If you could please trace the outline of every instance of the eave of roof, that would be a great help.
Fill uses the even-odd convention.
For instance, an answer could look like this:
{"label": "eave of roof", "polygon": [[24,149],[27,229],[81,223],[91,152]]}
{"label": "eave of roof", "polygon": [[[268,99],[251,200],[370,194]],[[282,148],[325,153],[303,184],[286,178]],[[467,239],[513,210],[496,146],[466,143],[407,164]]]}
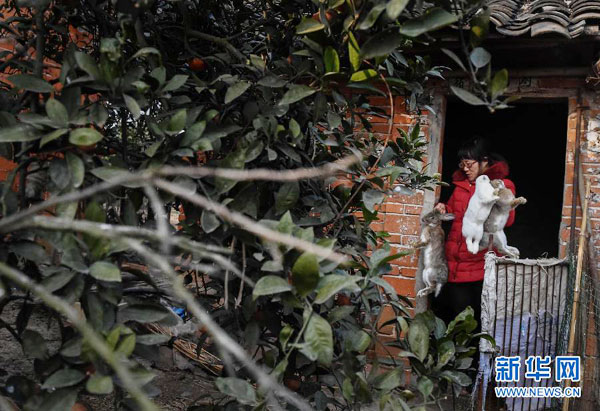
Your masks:
{"label": "eave of roof", "polygon": [[551,34],[555,34],[570,39],[585,35],[598,35],[598,25],[600,21],[600,0],[489,0],[487,4],[490,10],[490,20],[495,26],[498,33],[507,36],[523,36],[528,34],[532,37]]}

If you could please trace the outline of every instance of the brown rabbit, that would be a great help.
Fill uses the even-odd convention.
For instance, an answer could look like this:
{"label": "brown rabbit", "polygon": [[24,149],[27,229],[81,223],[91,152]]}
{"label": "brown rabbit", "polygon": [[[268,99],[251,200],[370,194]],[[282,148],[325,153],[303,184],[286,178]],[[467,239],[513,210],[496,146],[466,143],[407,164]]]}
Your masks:
{"label": "brown rabbit", "polygon": [[449,221],[455,218],[454,214],[447,213],[442,215],[436,208],[434,210],[426,214],[421,218],[422,226],[420,240],[418,243],[412,244],[414,248],[424,248],[423,255],[424,266],[422,274],[422,277],[426,287],[420,290],[417,294],[418,297],[422,297],[434,292],[437,297],[443,286],[447,281],[448,273],[448,268],[446,259],[444,246],[445,242],[445,234],[441,226],[442,221]]}
{"label": "brown rabbit", "polygon": [[489,215],[484,224],[484,233],[480,247],[480,251],[489,247],[489,236],[493,235],[493,246],[501,253],[517,259],[520,254],[518,248],[507,245],[507,239],[503,230],[509,216],[510,211],[514,209],[518,206],[528,201],[523,197],[516,198],[511,190],[505,187],[504,183],[501,179],[491,180],[492,186],[497,190],[499,198],[494,205]]}

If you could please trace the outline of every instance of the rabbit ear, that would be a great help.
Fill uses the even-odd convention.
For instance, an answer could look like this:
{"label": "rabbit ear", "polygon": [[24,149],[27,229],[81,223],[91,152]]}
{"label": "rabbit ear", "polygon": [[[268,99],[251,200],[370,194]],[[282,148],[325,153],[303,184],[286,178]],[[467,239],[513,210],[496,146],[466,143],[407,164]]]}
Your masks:
{"label": "rabbit ear", "polygon": [[441,219],[444,221],[448,221],[453,220],[455,219],[455,215],[451,213],[447,213],[443,215],[442,214]]}

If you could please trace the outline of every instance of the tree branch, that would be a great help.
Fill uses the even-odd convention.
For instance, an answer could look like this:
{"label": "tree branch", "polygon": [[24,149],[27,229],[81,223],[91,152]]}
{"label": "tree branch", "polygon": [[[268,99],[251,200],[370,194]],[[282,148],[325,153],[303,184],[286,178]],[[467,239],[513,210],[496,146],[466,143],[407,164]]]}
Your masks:
{"label": "tree branch", "polygon": [[158,411],[158,409],[143,392],[141,388],[132,374],[124,364],[127,362],[123,357],[118,357],[103,340],[87,323],[73,307],[38,284],[23,273],[10,267],[4,263],[0,261],[0,275],[10,280],[39,298],[50,308],[65,316],[81,334],[85,340],[96,353],[105,360],[118,376],[125,387],[138,404],[141,409],[149,411]]}
{"label": "tree branch", "polygon": [[186,32],[189,36],[214,43],[230,52],[234,56],[239,60],[244,61],[247,57],[242,53],[226,39],[197,31],[198,30],[188,29]]}
{"label": "tree branch", "polygon": [[192,193],[184,187],[172,183],[165,180],[157,179],[154,183],[158,188],[184,199],[214,213],[223,219],[265,240],[284,244],[302,251],[311,253],[328,260],[341,264],[348,262],[347,257],[332,250],[301,239],[272,230],[261,224],[239,213],[230,210],[225,206],[198,194]]}
{"label": "tree branch", "polygon": [[360,160],[359,156],[352,155],[320,167],[310,168],[300,168],[293,170],[276,170],[264,169],[242,170],[221,168],[199,167],[165,167],[154,170],[148,170],[138,173],[130,173],[126,172],[111,179],[80,191],[75,191],[61,196],[53,197],[18,213],[0,219],[0,233],[9,231],[11,227],[28,217],[59,204],[78,201],[119,186],[127,184],[131,185],[143,183],[149,181],[156,175],[171,176],[180,175],[200,177],[211,176],[246,181],[262,180],[267,181],[296,181],[302,179],[325,177],[345,169]]}
{"label": "tree branch", "polygon": [[199,321],[213,338],[216,344],[229,353],[244,365],[255,378],[260,386],[267,391],[270,390],[286,400],[302,411],[310,411],[312,409],[303,399],[280,384],[249,357],[242,347],[227,334],[219,325],[215,323],[211,317],[196,301],[194,297],[183,285],[181,281],[166,260],[155,254],[138,242],[133,240],[124,240],[129,246],[150,263],[156,266],[164,272],[173,282],[173,291],[176,297],[180,298],[187,306],[187,308]]}

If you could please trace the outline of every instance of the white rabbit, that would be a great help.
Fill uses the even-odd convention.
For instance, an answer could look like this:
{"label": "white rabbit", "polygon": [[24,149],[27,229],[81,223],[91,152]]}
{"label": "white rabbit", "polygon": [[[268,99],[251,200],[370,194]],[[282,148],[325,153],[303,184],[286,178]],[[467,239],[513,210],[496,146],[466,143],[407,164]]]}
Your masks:
{"label": "white rabbit", "polygon": [[469,202],[468,206],[463,218],[462,229],[462,234],[465,238],[469,253],[475,254],[479,252],[479,245],[483,236],[484,228],[484,224],[488,217],[495,202],[499,199],[498,192],[491,184],[489,177],[485,175],[480,175],[475,181],[476,186],[475,191]]}

